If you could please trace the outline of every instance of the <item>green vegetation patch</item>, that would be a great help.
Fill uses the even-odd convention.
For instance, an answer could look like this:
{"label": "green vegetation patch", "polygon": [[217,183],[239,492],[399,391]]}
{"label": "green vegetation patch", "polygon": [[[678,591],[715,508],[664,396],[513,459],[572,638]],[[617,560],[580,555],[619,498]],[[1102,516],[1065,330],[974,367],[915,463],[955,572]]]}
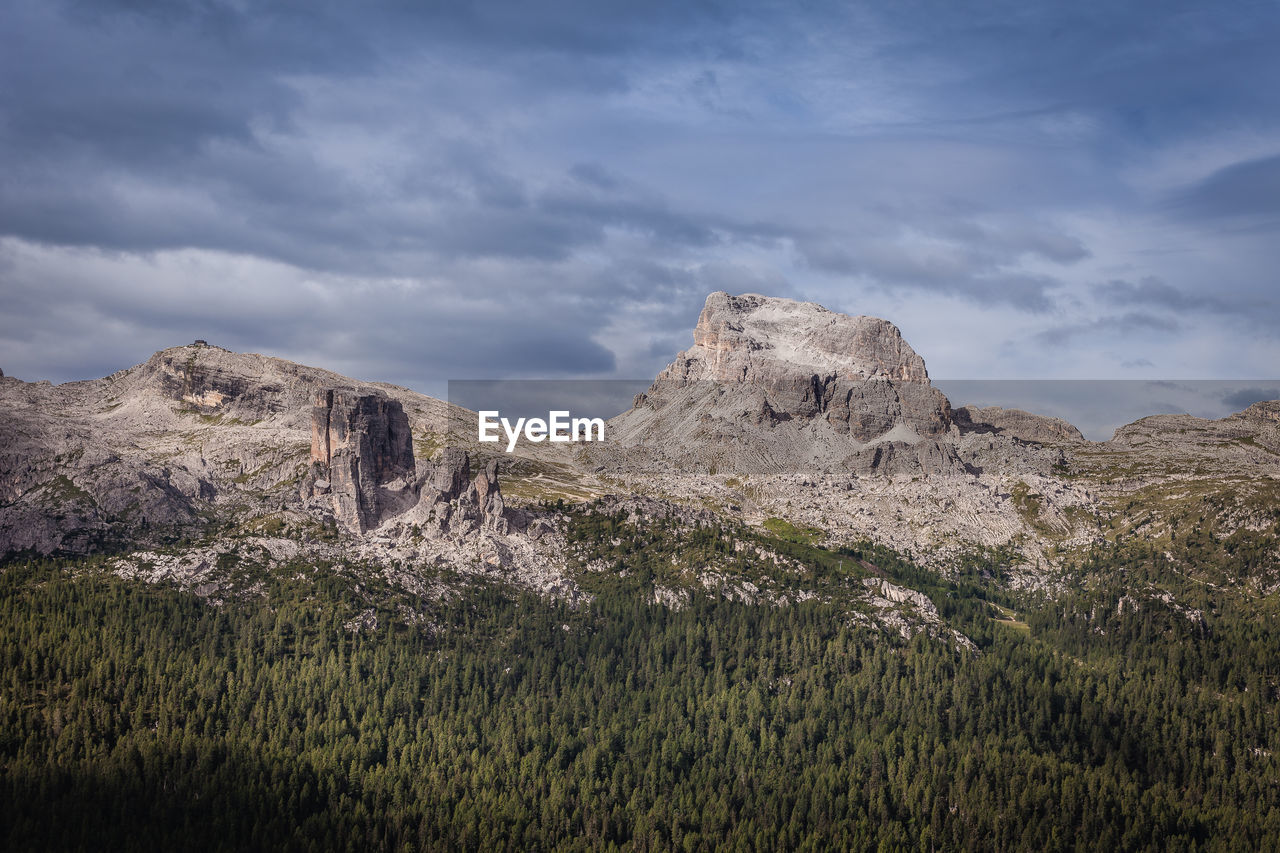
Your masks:
{"label": "green vegetation patch", "polygon": [[1032,529],[1042,535],[1051,535],[1057,533],[1043,518],[1044,499],[1042,495],[1032,492],[1029,485],[1023,481],[1019,481],[1011,488],[1011,499],[1015,509],[1024,522]]}
{"label": "green vegetation patch", "polygon": [[442,436],[433,432],[427,432],[415,436],[413,441],[415,454],[416,459],[430,459],[438,450],[444,446],[444,441]]}
{"label": "green vegetation patch", "polygon": [[77,485],[66,476],[60,474],[43,484],[42,486],[50,502],[56,505],[71,502],[80,502],[92,505],[96,504],[91,494]]}
{"label": "green vegetation patch", "polygon": [[770,516],[763,524],[764,528],[776,537],[801,544],[813,544],[823,536],[823,531],[813,527],[799,527],[784,519]]}

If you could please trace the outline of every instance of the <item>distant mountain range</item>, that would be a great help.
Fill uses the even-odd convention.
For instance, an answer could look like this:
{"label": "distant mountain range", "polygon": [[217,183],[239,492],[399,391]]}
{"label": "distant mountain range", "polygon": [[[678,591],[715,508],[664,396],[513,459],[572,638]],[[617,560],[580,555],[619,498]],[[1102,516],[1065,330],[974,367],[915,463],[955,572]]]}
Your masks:
{"label": "distant mountain range", "polygon": [[[956,407],[932,384],[923,360],[887,320],[838,314],[818,305],[756,295],[712,293],[694,331],[694,340],[608,428],[609,441],[600,445],[521,445],[513,455],[475,441],[475,413],[397,386],[363,382],[284,360],[230,351],[201,342],[158,352],[144,363],[97,380],[53,385],[0,377],[0,555],[114,553],[120,573],[171,579],[217,600],[231,583],[221,554],[253,552],[264,565],[302,555],[360,557],[407,587],[422,586],[417,567],[432,566],[507,580],[570,600],[586,594],[565,559],[566,511],[603,506],[634,518],[676,517],[696,526],[701,518],[763,531],[782,522],[827,548],[867,539],[941,568],[987,548],[1012,553],[1014,582],[1052,588],[1063,566],[1091,549],[1123,537],[1165,543],[1192,515],[1224,538],[1239,530],[1274,532],[1280,471],[1280,402],[1263,402],[1222,420],[1156,415],[1121,428],[1109,442],[1089,443],[1069,422],[1013,409]],[[720,571],[708,565],[691,582]]]}

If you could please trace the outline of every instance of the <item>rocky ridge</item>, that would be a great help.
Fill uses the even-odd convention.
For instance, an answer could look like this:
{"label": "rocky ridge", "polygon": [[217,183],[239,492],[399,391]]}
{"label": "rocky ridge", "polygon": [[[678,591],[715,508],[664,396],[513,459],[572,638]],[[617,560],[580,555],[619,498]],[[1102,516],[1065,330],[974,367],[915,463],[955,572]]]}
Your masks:
{"label": "rocky ridge", "polygon": [[[956,408],[930,383],[924,361],[886,320],[841,315],[808,303],[719,293],[709,296],[689,349],[679,355],[631,409],[609,422],[610,444],[571,451],[546,445],[496,457],[455,440],[474,431],[474,414],[398,386],[365,382],[281,360],[201,344],[164,350],[142,364],[101,379],[55,386],[0,377],[0,552],[58,553],[120,550],[120,571],[178,582],[217,600],[227,586],[218,555],[251,551],[264,566],[300,558],[358,560],[410,590],[425,590],[437,570],[501,579],[574,601],[583,595],[566,560],[567,514],[547,507],[547,500],[652,519],[674,513],[691,531],[713,517],[760,528],[780,518],[814,532],[815,540],[833,548],[857,540],[873,540],[945,571],[967,555],[997,549],[1015,556],[1014,585],[1052,586],[1064,559],[1122,535],[1162,541],[1188,513],[1213,511],[1218,534],[1272,529],[1280,477],[1280,403],[1261,403],[1219,422],[1169,415],[1141,419],[1102,443],[1088,442],[1067,422],[1010,409]],[[810,593],[752,588],[712,563],[693,570],[699,586],[782,606]],[[912,631],[933,624],[923,604],[874,582],[859,587],[885,626],[889,605]],[[676,605],[686,593],[670,587],[659,596]]]}
{"label": "rocky ridge", "polygon": [[[336,549],[374,559],[423,560],[431,564],[477,565],[528,576],[533,584],[556,589],[562,580],[543,571],[554,559],[538,553],[535,542],[547,532],[522,510],[505,506],[497,465],[491,460],[473,475],[469,447],[443,447],[446,435],[462,433],[472,414],[407,389],[356,380],[278,359],[197,344],[163,351],[142,364],[101,379],[57,385],[0,379],[0,553],[74,553],[176,545],[197,555],[193,542],[213,550],[238,548],[245,536],[280,540],[270,554],[325,553]],[[161,562],[184,566],[201,578],[214,563],[177,554]]]}
{"label": "rocky ridge", "polygon": [[1038,415],[1018,409],[1008,409],[997,406],[984,407],[964,406],[953,411],[953,418],[962,433],[991,433],[1013,437],[1022,441],[1038,443],[1067,442],[1081,442],[1085,440],[1079,429],[1061,418]]}

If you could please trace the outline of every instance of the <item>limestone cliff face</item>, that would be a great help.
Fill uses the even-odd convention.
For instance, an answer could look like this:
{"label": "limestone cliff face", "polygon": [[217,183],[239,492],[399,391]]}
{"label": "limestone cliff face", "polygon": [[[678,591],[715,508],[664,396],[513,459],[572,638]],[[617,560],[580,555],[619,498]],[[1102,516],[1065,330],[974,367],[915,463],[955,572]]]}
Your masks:
{"label": "limestone cliff face", "polygon": [[410,426],[402,405],[383,394],[361,394],[340,390],[327,389],[317,393],[311,412],[311,461],[314,474],[313,492],[331,495],[335,517],[346,529],[362,532],[378,525],[388,511],[407,508],[405,492],[411,488],[415,467]]}
{"label": "limestone cliff face", "polygon": [[506,534],[511,530],[511,519],[520,517],[520,513],[508,511],[499,485],[497,461],[490,460],[473,478],[470,453],[456,446],[443,449],[435,460],[424,463],[419,476],[422,485],[415,506],[399,520],[447,535],[456,535],[483,530]]}
{"label": "limestone cliff face", "polygon": [[[930,382],[924,362],[892,323],[878,318],[838,314],[816,304],[750,294],[735,296],[720,292],[709,295],[694,332],[694,344],[661,372],[648,392],[637,398],[633,409],[613,421],[612,432],[623,448],[646,448],[674,465],[748,473],[838,467],[884,471],[889,457],[927,468],[937,459],[944,459],[937,472],[955,470],[954,455],[937,446],[932,453],[865,452],[870,445],[891,442],[906,446],[946,438],[952,426],[950,403]],[[623,461],[639,463],[644,450]]]}
{"label": "limestone cliff face", "polygon": [[1235,416],[1236,419],[1247,422],[1250,426],[1259,427],[1274,432],[1280,424],[1280,401],[1261,401],[1253,404]]}
{"label": "limestone cliff face", "polygon": [[[252,353],[238,353],[200,342],[157,352],[145,362],[103,378],[55,385],[0,377],[0,557],[11,550],[78,553],[131,541],[171,539],[199,535],[210,526],[246,531],[286,527],[299,533],[336,520],[347,532],[362,532],[413,505],[420,489],[410,435],[436,442],[462,414],[442,402],[396,386],[358,381],[324,370]],[[317,392],[324,393],[319,424],[316,417]]]}
{"label": "limestone cliff face", "polygon": [[[106,378],[55,385],[0,376],[0,560],[15,551],[76,554],[99,550],[141,549],[137,570],[161,579],[180,562],[202,579],[228,550],[263,549],[283,560],[307,554],[403,563],[402,576],[419,585],[418,566],[450,566],[507,580],[533,577],[538,589],[565,589],[561,515],[524,502],[523,495],[637,494],[714,507],[741,520],[778,516],[827,530],[842,542],[868,537],[916,554],[1042,541],[1057,530],[1075,545],[1090,541],[1112,496],[1130,494],[1140,501],[1127,518],[1157,537],[1173,527],[1149,523],[1148,485],[1169,481],[1167,518],[1182,518],[1187,488],[1218,487],[1227,529],[1272,530],[1275,483],[1280,476],[1280,402],[1262,402],[1220,421],[1161,414],[1121,428],[1110,442],[1085,444],[1066,422],[998,408],[956,411],[930,383],[924,364],[891,324],[788,301],[712,294],[694,340],[631,409],[608,424],[609,443],[561,449],[538,444],[499,458],[515,486],[504,500],[496,463],[467,453],[493,450],[457,438],[474,432],[475,414],[400,387],[351,379],[325,370],[202,344],[172,348]],[[1010,492],[1024,485],[1042,506],[1033,523]],[[1046,552],[1027,552],[1030,566]]]}
{"label": "limestone cliff face", "polygon": [[498,465],[495,459],[487,463],[484,470],[477,474],[473,483],[476,493],[477,504],[482,518],[491,526],[504,517],[505,506],[498,479]]}
{"label": "limestone cliff face", "polygon": [[0,558],[12,551],[79,553],[141,541],[170,541],[224,529],[245,532],[287,529],[302,538],[335,524],[344,534],[364,534],[405,516],[424,502],[426,515],[440,503],[451,504],[451,533],[503,529],[508,515],[494,469],[487,467],[473,477],[465,449],[444,449],[435,461],[415,459],[414,437],[434,447],[461,424],[474,424],[473,414],[397,386],[357,381],[322,369],[201,343],[161,350],[143,363],[103,378],[55,385],[0,376]]}
{"label": "limestone cliff face", "polygon": [[923,359],[906,342],[895,325],[879,318],[839,314],[816,304],[749,294],[736,297],[719,291],[709,296],[694,331],[694,344],[658,375],[650,399],[668,389],[699,383],[731,388],[734,397],[746,398],[748,416],[757,422],[775,424],[784,421],[822,419],[838,434],[863,442],[872,441],[900,425],[921,438],[945,435],[951,424],[950,406],[945,396],[931,385]]}
{"label": "limestone cliff face", "polygon": [[428,485],[445,500],[457,499],[463,495],[471,480],[469,455],[465,450],[455,447],[446,447],[442,451],[438,460],[431,470],[427,478]]}
{"label": "limestone cliff face", "polygon": [[709,294],[694,331],[694,346],[682,353],[658,376],[658,380],[735,382],[763,385],[785,379],[819,376],[832,380],[857,381],[876,379],[929,385],[924,361],[906,342],[895,325],[879,318],[838,314],[816,304],[752,294],[733,296],[722,291]]}

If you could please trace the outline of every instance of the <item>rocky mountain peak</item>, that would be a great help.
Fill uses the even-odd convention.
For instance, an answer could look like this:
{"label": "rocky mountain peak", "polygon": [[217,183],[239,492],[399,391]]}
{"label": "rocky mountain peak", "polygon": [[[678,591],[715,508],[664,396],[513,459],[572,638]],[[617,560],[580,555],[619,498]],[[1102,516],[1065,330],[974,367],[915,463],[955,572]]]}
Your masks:
{"label": "rocky mountain peak", "polygon": [[326,370],[309,367],[278,358],[252,353],[238,353],[203,342],[161,350],[142,364],[107,378],[119,386],[117,392],[123,397],[152,396],[174,402],[180,409],[211,417],[234,417],[246,422],[282,417],[305,428],[313,395],[318,387],[368,393],[372,387]]}
{"label": "rocky mountain peak", "polygon": [[[637,397],[633,409],[613,420],[613,433],[624,452],[624,466],[648,452],[677,467],[758,472],[833,468],[881,470],[894,458],[896,467],[950,472],[961,468],[949,448],[935,444],[952,429],[950,402],[929,380],[924,361],[907,343],[896,326],[882,319],[836,313],[816,304],[750,294],[735,296],[717,291],[708,297],[694,332],[694,344],[660,373],[648,392]],[[871,447],[894,443],[899,448]]]}
{"label": "rocky mountain peak", "polygon": [[659,376],[659,380],[738,382],[774,381],[779,378],[810,375],[845,381],[885,380],[929,384],[925,361],[906,343],[897,327],[886,320],[867,316],[851,316],[831,311],[818,304],[752,294],[734,296],[722,291],[709,294],[694,331],[694,344]]}
{"label": "rocky mountain peak", "polygon": [[361,532],[377,526],[388,512],[403,511],[415,473],[415,464],[409,420],[400,402],[382,394],[357,394],[331,389],[316,392],[312,410],[311,457],[313,492],[318,488],[331,495],[335,516],[346,528]]}

